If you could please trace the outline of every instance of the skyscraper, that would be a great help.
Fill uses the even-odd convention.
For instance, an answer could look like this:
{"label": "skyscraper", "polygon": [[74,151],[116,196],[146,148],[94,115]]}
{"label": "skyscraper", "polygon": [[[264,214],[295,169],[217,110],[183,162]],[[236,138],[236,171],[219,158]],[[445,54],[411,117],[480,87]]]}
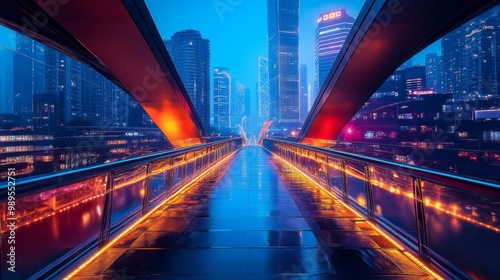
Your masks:
{"label": "skyscraper", "polygon": [[259,57],[258,76],[258,86],[257,84],[258,100],[259,120],[261,124],[269,120],[270,116],[270,107],[269,84],[269,69],[268,60],[263,57]]}
{"label": "skyscraper", "polygon": [[441,40],[442,57],[441,62],[441,91],[444,93],[451,93],[454,99],[460,99],[464,90],[463,79],[464,73],[463,52],[465,36],[464,35],[464,27],[460,26],[453,31],[443,37]]}
{"label": "skyscraper", "polygon": [[301,65],[300,68],[300,122],[304,122],[307,117],[308,111],[308,92],[307,71],[307,65]]}
{"label": "skyscraper", "polygon": [[[70,87],[70,70],[75,68],[70,66],[72,62],[70,58],[63,54],[55,50],[49,48],[46,50],[45,63],[47,64],[45,81],[46,87],[46,93],[53,96],[56,101],[56,117],[55,126],[62,126],[69,122],[71,114],[70,106],[70,102],[78,99],[69,97],[69,90],[75,89],[75,87]],[[77,113],[74,110],[73,113]]]}
{"label": "skyscraper", "polygon": [[45,67],[44,63],[45,57],[45,46],[38,42],[23,36],[23,35],[16,33],[16,52],[13,58],[13,84],[14,94],[13,99],[14,109],[14,113],[20,115],[24,126],[32,126],[33,122],[33,95],[39,93],[44,93],[45,89]]}
{"label": "skyscraper", "polygon": [[269,81],[270,109],[270,118],[282,122],[299,122],[299,53],[298,49],[299,45],[299,0],[268,0],[268,44],[269,66]]}
{"label": "skyscraper", "polygon": [[354,18],[348,15],[344,9],[340,9],[321,14],[317,21],[318,23],[316,30],[315,37],[315,97],[317,96],[330,71],[332,66],[346,39],[354,23]]}
{"label": "skyscraper", "polygon": [[231,98],[231,103],[232,107],[231,114],[231,126],[236,129],[238,125],[243,125],[242,119],[245,117],[245,96],[247,89],[245,86],[239,83],[236,83],[236,90],[234,93],[234,98]]}
{"label": "skyscraper", "polygon": [[0,113],[9,114],[13,114],[13,54],[10,50],[0,49]]}
{"label": "skyscraper", "polygon": [[210,67],[209,63],[210,59],[210,45],[209,40],[202,38],[200,32],[195,30],[183,30],[174,34],[170,40],[165,41],[167,48],[196,111],[200,118],[204,127],[208,128],[210,125],[210,75],[209,71]]}
{"label": "skyscraper", "polygon": [[[125,100],[116,95],[126,95],[118,87],[94,70],[83,64],[57,51],[50,48],[46,48],[45,59],[46,70],[45,77],[45,93],[53,97],[44,96],[41,100],[56,100],[56,118],[55,125],[61,127],[75,121],[80,121],[84,120],[87,124],[109,127],[123,124],[127,118],[127,104]],[[117,113],[117,106],[125,106]]]}
{"label": "skyscraper", "polygon": [[230,116],[231,118],[231,113],[230,109],[232,88],[232,78],[229,72],[229,69],[224,67],[217,67],[213,69],[214,107],[214,127],[217,129],[225,129],[231,127]]}
{"label": "skyscraper", "polygon": [[496,8],[470,21],[465,27],[464,53],[464,67],[467,71],[467,75],[464,75],[464,91],[459,99],[470,99],[483,98],[489,96],[498,96],[498,84],[500,81],[500,74],[497,70],[498,57],[498,51],[500,51],[500,37],[498,34],[500,30],[499,26],[497,8]]}
{"label": "skyscraper", "polygon": [[404,69],[404,74],[406,90],[407,94],[411,94],[413,91],[417,90],[421,90],[425,88],[426,84],[426,70],[425,66],[412,66],[414,67],[409,67]]}
{"label": "skyscraper", "polygon": [[440,84],[439,79],[440,75],[439,62],[439,58],[436,53],[430,53],[425,55],[425,60],[426,82],[426,87],[430,89],[431,88],[435,90],[438,90],[438,85]]}

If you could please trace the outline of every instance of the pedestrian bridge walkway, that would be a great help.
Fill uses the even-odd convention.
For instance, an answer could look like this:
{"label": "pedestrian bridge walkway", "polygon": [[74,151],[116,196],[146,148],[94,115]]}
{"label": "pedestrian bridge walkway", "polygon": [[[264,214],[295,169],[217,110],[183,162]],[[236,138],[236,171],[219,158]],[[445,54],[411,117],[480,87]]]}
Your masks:
{"label": "pedestrian bridge walkway", "polygon": [[369,277],[400,279],[416,278],[420,279],[433,278],[432,272],[364,219],[295,169],[260,146],[246,146],[227,159],[200,179],[196,180],[153,212],[146,216],[128,231],[109,243],[101,253],[95,255],[71,275],[78,279],[118,278],[123,279],[362,279]]}

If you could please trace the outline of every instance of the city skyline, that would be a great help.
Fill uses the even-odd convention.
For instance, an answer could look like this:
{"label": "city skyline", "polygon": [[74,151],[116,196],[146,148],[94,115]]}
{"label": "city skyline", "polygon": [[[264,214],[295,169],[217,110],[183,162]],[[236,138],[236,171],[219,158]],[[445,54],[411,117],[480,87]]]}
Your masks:
{"label": "city skyline", "polygon": [[2,219],[3,249],[2,279],[145,278],[245,279],[278,278],[450,278],[499,279],[500,233],[500,1],[403,1],[329,0],[49,1],[6,0],[0,13],[0,177],[3,181]]}
{"label": "city skyline", "polygon": [[[236,81],[248,86],[258,84],[258,78],[257,62],[259,56],[268,58],[267,39],[267,20],[256,20],[262,18],[267,19],[267,0],[246,1],[234,6],[228,4],[227,9],[217,10],[211,1],[200,1],[195,8],[187,2],[170,2],[151,0],[146,2],[156,24],[163,39],[168,39],[176,32],[188,29],[198,30],[204,38],[210,39],[211,45],[211,67],[222,66],[230,68],[233,77]],[[349,14],[356,17],[365,1],[355,0],[347,2],[337,1],[319,0],[315,2],[300,0],[299,26],[300,30],[299,47],[299,63],[308,65],[308,84],[313,86],[314,70],[314,35],[317,25],[317,19],[319,15],[329,10],[345,8]],[[162,10],[177,10],[175,14],[169,17],[162,16]],[[251,29],[246,22],[252,22]],[[255,88],[249,87],[253,93]],[[210,81],[214,80],[211,73]]]}

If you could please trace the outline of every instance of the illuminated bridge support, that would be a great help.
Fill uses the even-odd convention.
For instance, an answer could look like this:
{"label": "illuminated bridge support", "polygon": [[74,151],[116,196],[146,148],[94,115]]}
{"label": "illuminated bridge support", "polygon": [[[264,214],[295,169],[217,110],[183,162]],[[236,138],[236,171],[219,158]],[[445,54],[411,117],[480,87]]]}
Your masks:
{"label": "illuminated bridge support", "polygon": [[372,95],[399,66],[420,51],[460,25],[466,22],[475,16],[498,4],[500,1],[456,0],[451,3],[446,1],[424,0],[413,1],[409,0],[372,0],[366,2],[333,65],[299,134],[299,138],[303,144],[323,145],[322,143],[334,141],[345,126]]}
{"label": "illuminated bridge support", "polygon": [[33,0],[23,1],[7,0],[2,2],[2,9],[0,9],[0,23],[23,35],[39,41],[88,65],[121,88],[138,102],[170,141],[174,147],[183,147],[204,143],[205,130],[183,85],[158,31],[155,26],[144,2],[140,0],[115,0],[57,1]]}
{"label": "illuminated bridge support", "polygon": [[393,162],[351,153],[267,138],[263,140],[265,147],[303,172],[323,188],[342,200],[365,217],[382,228],[423,260],[427,260],[434,267],[443,268],[451,273],[448,277],[470,279],[470,277],[483,279],[496,278],[500,273],[495,262],[500,258],[500,253],[494,244],[500,244],[500,223],[495,213],[500,213],[500,185]]}

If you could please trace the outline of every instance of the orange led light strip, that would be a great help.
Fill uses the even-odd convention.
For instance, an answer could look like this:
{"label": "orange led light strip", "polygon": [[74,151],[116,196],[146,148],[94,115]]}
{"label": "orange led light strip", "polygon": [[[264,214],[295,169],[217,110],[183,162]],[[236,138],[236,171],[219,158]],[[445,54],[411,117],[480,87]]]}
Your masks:
{"label": "orange led light strip", "polygon": [[[460,211],[456,205],[448,205],[438,201],[434,202],[429,199],[425,199],[424,202],[426,207],[430,207],[462,220],[485,228],[493,231],[500,232],[500,228],[491,225],[480,221],[480,220],[464,215],[457,213],[457,210]],[[391,187],[387,187],[385,183],[371,178],[370,182],[375,186],[385,190],[393,194],[398,195],[402,195],[407,197],[413,200],[413,193],[409,192],[401,192],[399,188]],[[346,174],[350,175],[362,181],[366,181],[366,179],[361,175],[351,171],[345,170]],[[328,166],[338,170],[341,170],[340,166],[336,165],[331,165],[327,164]]]}
{"label": "orange led light strip", "polygon": [[196,177],[181,188],[177,190],[174,194],[158,205],[151,210],[137,221],[127,228],[117,236],[113,238],[110,242],[97,252],[88,259],[81,265],[65,277],[63,279],[70,279],[73,277],[85,267],[95,260],[121,238],[143,221],[147,218],[153,213],[165,204],[170,201],[179,198],[180,195],[185,192],[185,189],[192,185],[207,175],[207,173],[211,171],[229,159],[233,155],[238,151],[236,150],[214,165]]}
{"label": "orange led light strip", "polygon": [[[367,220],[365,220],[369,225],[388,240],[395,245],[398,250],[399,250],[411,260],[425,271],[435,278],[441,280],[443,279],[440,275],[435,272],[416,257],[412,254],[404,249],[405,248],[387,234],[373,224]],[[271,152],[276,158],[283,162],[287,165],[291,167],[300,174],[306,177],[311,182],[339,201],[342,205],[357,215],[363,217],[359,212],[348,205],[341,200],[336,198],[335,194],[328,191],[322,186],[299,169],[282,158],[278,155]]]}
{"label": "orange led light strip", "polygon": [[[102,197],[106,194],[105,193],[101,194],[86,198],[80,201],[67,206],[60,209],[55,210],[40,217],[32,219],[32,220],[19,225],[17,228],[30,225],[31,224],[39,222],[45,219],[53,216],[57,214],[71,209],[79,205],[90,201],[97,198]],[[183,165],[192,161],[194,161],[203,156],[198,156],[190,159],[186,162],[184,162],[157,170],[148,175],[139,176],[116,185],[115,185],[113,189],[116,190],[130,185],[141,181],[145,179],[169,170]]]}

